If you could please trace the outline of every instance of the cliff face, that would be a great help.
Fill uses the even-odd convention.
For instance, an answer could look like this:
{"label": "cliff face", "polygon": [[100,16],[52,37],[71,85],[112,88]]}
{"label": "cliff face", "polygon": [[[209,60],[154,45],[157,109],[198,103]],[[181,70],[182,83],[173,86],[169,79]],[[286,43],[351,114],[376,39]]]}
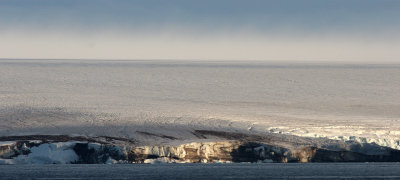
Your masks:
{"label": "cliff face", "polygon": [[134,157],[133,161],[138,162],[143,162],[147,159],[165,158],[195,163],[210,162],[279,162],[283,163],[292,162],[299,162],[303,163],[312,162],[400,162],[400,151],[394,150],[386,155],[370,155],[349,151],[335,151],[317,148],[315,147],[306,147],[299,149],[289,149],[256,142],[249,142],[227,141],[225,142],[214,142],[196,143],[184,144],[176,147],[168,146],[147,146],[134,148],[132,152]]}
{"label": "cliff face", "polygon": [[[321,145],[316,145],[306,139],[302,141],[299,139],[295,141],[291,138],[287,139],[278,139],[280,137],[237,134],[224,132],[198,131],[205,140],[177,145],[166,144],[156,145],[137,145],[132,141],[119,138],[105,137],[90,138],[78,137],[50,136],[12,137],[7,139],[12,141],[3,141],[0,145],[0,164],[33,164],[72,163],[82,163],[86,164],[99,163],[155,163],[160,162],[183,163],[187,162],[194,163],[239,162],[279,162],[283,163],[294,162],[299,162],[303,163],[312,162],[400,162],[400,151],[394,149],[383,147],[377,147],[373,145],[357,144],[335,144]],[[212,140],[206,138],[210,135],[221,138],[219,140]]]}
{"label": "cliff face", "polygon": [[199,163],[214,162],[233,162],[232,154],[235,150],[239,148],[240,143],[236,142],[223,141],[219,142],[197,142],[179,145],[177,146],[144,146],[133,148],[131,152],[133,156],[133,161],[138,162],[144,162],[144,160],[149,159],[160,158],[164,157],[185,162]]}

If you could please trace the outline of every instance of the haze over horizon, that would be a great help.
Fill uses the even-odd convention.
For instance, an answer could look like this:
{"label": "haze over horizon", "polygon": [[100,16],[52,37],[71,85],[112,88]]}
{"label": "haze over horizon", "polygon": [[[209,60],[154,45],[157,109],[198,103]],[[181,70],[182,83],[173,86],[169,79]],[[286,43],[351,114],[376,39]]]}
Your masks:
{"label": "haze over horizon", "polygon": [[59,0],[58,1],[44,0],[31,1],[25,0],[0,0],[0,58],[93,59],[140,59],[213,60],[254,60],[299,61],[396,63],[400,62],[400,37],[398,33],[400,29],[400,2],[393,0],[353,0],[349,1],[339,0],[326,1],[310,0],[297,1],[275,0],[254,0],[184,1],[180,0],[164,1],[157,0],[139,1],[128,1],[124,0],[114,1],[101,0],[95,1]]}

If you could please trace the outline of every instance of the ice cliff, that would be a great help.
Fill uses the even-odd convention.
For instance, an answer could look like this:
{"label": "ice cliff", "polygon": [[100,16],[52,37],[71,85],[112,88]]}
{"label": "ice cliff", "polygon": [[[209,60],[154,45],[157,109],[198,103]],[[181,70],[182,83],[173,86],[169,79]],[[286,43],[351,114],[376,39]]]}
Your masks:
{"label": "ice cliff", "polygon": [[86,164],[101,163],[157,163],[161,162],[180,163],[215,163],[222,162],[226,163],[235,162],[327,162],[400,162],[400,151],[391,148],[379,146],[375,144],[364,144],[356,142],[345,142],[323,139],[314,139],[291,136],[278,136],[273,134],[265,135],[252,135],[228,132],[212,131],[199,131],[194,132],[202,136],[204,139],[186,143],[182,143],[172,142],[167,144],[151,145],[142,145],[130,140],[108,137],[92,137],[40,136],[8,137],[8,141],[2,141],[0,144],[0,164],[57,164],[80,163]]}
{"label": "ice cliff", "polygon": [[356,126],[358,127],[346,126],[347,127],[339,126],[328,126],[326,127],[315,127],[307,129],[296,128],[280,127],[272,127],[268,128],[268,132],[273,133],[283,134],[287,134],[304,137],[319,138],[326,138],[330,139],[343,141],[350,142],[354,141],[359,143],[376,144],[380,146],[390,147],[391,148],[400,150],[400,138],[399,140],[400,131],[386,129],[376,130],[372,133],[371,133],[369,128]]}

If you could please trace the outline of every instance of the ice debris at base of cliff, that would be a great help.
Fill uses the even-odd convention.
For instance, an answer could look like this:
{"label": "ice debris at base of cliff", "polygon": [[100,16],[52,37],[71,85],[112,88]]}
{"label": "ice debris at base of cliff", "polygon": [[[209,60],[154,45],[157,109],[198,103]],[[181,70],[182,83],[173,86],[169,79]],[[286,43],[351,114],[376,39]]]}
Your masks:
{"label": "ice debris at base of cliff", "polygon": [[117,157],[124,154],[119,147],[111,146],[105,146],[97,143],[79,142],[77,141],[61,142],[44,143],[39,141],[14,141],[16,142],[0,145],[0,164],[60,164],[83,163],[100,163],[111,164],[122,163],[125,161],[117,161],[112,158]]}
{"label": "ice debris at base of cliff", "polygon": [[28,143],[23,143],[19,148],[16,146],[17,142],[14,142],[7,145],[0,145],[1,151],[1,155],[0,157],[4,158],[4,157],[9,159],[0,159],[0,164],[66,164],[74,162],[78,160],[78,156],[72,148],[76,142],[49,143],[38,144],[34,143],[28,148],[29,141]]}
{"label": "ice debris at base of cliff", "polygon": [[70,142],[48,143],[40,143],[28,142],[22,143],[22,147],[14,146],[20,142],[16,142],[13,144],[9,144],[12,146],[0,146],[1,150],[1,155],[0,157],[4,158],[10,158],[8,159],[0,159],[0,164],[67,164],[72,163],[78,161],[79,157],[75,152],[72,147],[74,147],[77,142]]}

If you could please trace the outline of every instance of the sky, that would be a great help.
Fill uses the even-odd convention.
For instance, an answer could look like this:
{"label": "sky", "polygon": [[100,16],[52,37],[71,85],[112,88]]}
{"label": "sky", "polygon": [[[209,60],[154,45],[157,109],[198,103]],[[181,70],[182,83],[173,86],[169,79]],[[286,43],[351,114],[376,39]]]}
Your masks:
{"label": "sky", "polygon": [[400,1],[396,0],[167,0],[0,0],[0,58],[90,59],[123,59],[144,60],[148,59],[205,60],[245,60],[280,61],[318,61],[341,62],[381,62],[400,63]]}

